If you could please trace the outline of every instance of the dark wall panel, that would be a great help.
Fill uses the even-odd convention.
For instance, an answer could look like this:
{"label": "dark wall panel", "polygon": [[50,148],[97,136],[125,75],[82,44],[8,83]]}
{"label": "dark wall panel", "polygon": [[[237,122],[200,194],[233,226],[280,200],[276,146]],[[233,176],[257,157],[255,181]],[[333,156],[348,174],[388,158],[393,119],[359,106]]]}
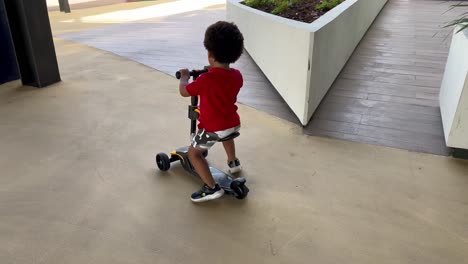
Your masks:
{"label": "dark wall panel", "polygon": [[60,81],[60,77],[48,14],[47,9],[46,0],[3,0],[5,3],[14,44],[18,63],[23,84],[38,87],[43,87]]}
{"label": "dark wall panel", "polygon": [[15,53],[11,36],[10,31],[6,9],[4,4],[4,0],[0,0],[0,84],[10,81],[20,79],[18,68],[16,60]]}

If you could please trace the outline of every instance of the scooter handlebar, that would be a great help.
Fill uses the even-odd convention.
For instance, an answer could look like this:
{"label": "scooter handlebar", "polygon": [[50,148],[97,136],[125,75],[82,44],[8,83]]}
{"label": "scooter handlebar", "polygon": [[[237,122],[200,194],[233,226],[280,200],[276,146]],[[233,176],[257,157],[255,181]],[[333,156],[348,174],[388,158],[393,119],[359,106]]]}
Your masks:
{"label": "scooter handlebar", "polygon": [[[190,71],[190,76],[195,77],[195,79],[200,75],[204,73],[208,72],[208,69],[205,69],[201,70],[194,70]],[[175,75],[177,79],[180,79],[181,78],[181,74],[180,71],[177,71]]]}

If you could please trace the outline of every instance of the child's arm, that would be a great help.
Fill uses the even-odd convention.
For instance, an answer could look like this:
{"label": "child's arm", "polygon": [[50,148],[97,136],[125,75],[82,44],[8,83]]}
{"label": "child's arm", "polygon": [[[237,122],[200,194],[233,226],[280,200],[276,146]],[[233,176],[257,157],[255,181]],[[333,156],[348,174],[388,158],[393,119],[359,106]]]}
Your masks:
{"label": "child's arm", "polygon": [[181,76],[179,86],[179,91],[181,96],[186,97],[190,97],[190,95],[186,89],[187,84],[188,85],[190,77],[190,73],[188,69],[182,69],[180,70]]}

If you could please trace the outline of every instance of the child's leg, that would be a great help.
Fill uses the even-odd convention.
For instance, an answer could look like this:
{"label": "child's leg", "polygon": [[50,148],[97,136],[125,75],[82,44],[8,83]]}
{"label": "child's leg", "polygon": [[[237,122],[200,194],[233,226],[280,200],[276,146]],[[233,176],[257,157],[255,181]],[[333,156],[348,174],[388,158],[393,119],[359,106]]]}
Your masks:
{"label": "child's leg", "polygon": [[188,156],[195,170],[205,184],[200,190],[192,194],[191,199],[194,202],[202,202],[218,198],[224,194],[224,190],[215,182],[209,168],[208,164],[206,160],[203,156],[203,152],[207,150],[213,146],[217,139],[216,134],[209,133],[204,130],[199,130],[194,138],[193,138],[191,147],[190,147],[188,152]]}
{"label": "child's leg", "polygon": [[228,165],[228,172],[232,174],[239,173],[242,169],[242,167],[239,160],[236,156],[235,147],[235,143],[234,139],[231,140],[223,142],[223,145],[227,155],[228,159],[227,163]]}
{"label": "child's leg", "polygon": [[203,182],[209,187],[213,189],[214,188],[216,184],[210,171],[209,168],[208,164],[206,160],[203,156],[203,151],[192,147],[189,148],[188,155],[190,160],[195,169],[195,170],[199,175]]}
{"label": "child's leg", "polygon": [[231,140],[223,142],[223,146],[225,150],[227,155],[228,161],[229,162],[233,161],[237,159],[235,151],[235,144],[234,139],[231,139]]}
{"label": "child's leg", "polygon": [[[223,141],[223,146],[226,152],[228,160],[227,159],[229,173],[233,174],[241,171],[242,167],[239,160],[236,156],[235,143],[234,139],[232,139],[227,141]],[[240,126],[222,131],[217,132],[219,138],[223,138],[228,136],[235,132],[237,132],[240,130]]]}

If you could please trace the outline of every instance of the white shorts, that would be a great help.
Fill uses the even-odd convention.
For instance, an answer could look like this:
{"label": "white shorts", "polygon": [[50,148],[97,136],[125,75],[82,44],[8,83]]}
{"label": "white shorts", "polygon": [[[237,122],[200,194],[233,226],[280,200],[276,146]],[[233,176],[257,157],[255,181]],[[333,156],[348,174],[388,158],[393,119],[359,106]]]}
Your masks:
{"label": "white shorts", "polygon": [[191,144],[191,146],[197,149],[202,150],[207,150],[211,148],[215,143],[232,134],[236,132],[240,131],[240,126],[237,126],[232,128],[220,131],[214,132],[207,132],[203,129],[198,130],[197,134],[193,137]]}

